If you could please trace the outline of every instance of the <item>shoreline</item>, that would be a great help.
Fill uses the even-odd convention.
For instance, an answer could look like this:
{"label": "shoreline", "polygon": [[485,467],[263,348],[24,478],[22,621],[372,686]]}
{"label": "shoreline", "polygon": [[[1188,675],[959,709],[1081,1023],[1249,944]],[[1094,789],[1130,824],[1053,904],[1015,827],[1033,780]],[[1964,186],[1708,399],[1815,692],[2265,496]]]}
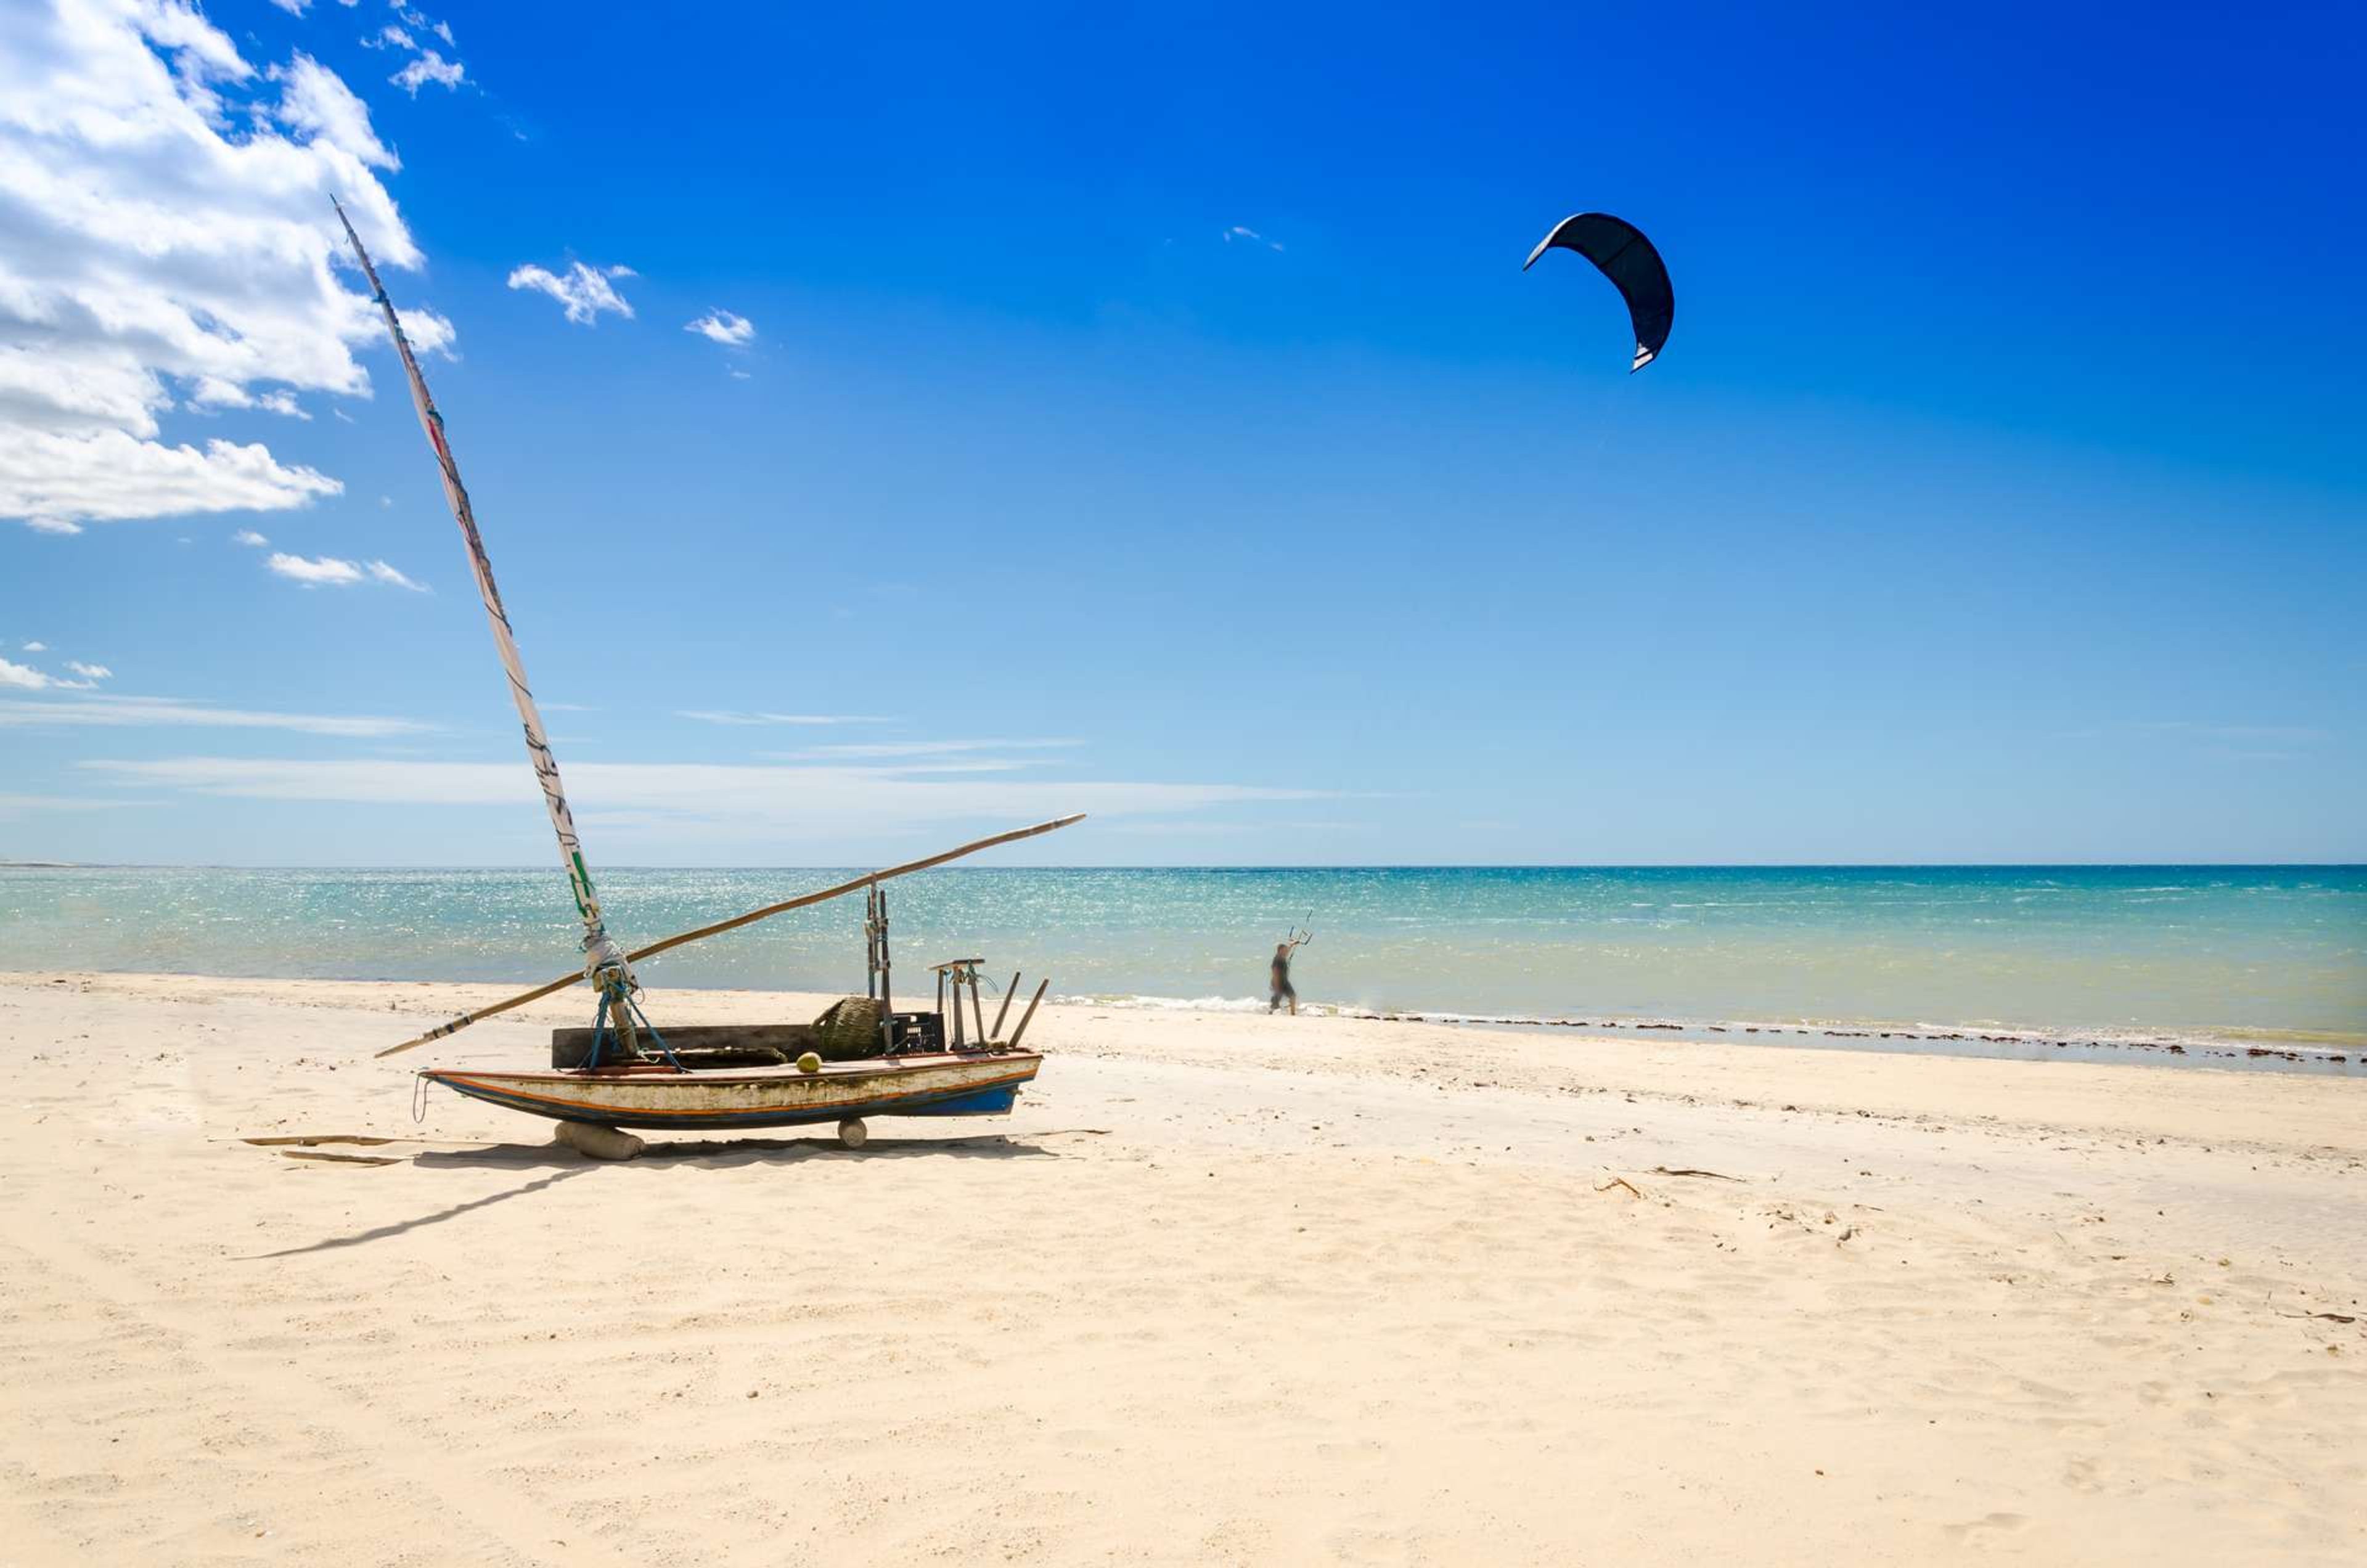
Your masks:
{"label": "shoreline", "polygon": [[[2046,1029],[1990,1025],[1640,1017],[1557,1017],[1443,1009],[1382,1009],[1301,998],[1301,1016],[1469,1029],[1503,1029],[1588,1038],[1660,1036],[1669,1040],[1995,1060],[2151,1061],[2161,1065],[2367,1078],[2367,1034],[2355,1041],[2316,1031]],[[137,970],[0,969],[0,980],[40,983],[57,976],[105,976],[130,981],[241,982],[335,987],[453,986],[492,1001],[539,981],[459,981]],[[1049,1006],[1229,1018],[1263,1015],[1266,1006],[1255,998],[1054,993],[1046,998]],[[648,987],[652,995],[758,994],[750,987],[656,983]]]}
{"label": "shoreline", "polygon": [[[2050,1049],[2097,1059],[2111,1052],[2143,1052],[2233,1068],[2327,1070],[2348,1069],[2367,1077],[2367,1036],[2359,1042],[2320,1032],[2251,1030],[2129,1030],[2124,1038],[2107,1038],[2093,1030],[1865,1021],[1851,1023],[1655,1018],[1593,1019],[1467,1012],[1443,1009],[1383,1010],[1301,998],[1300,1014],[1362,1021],[1548,1031],[1611,1030],[1659,1033],[1671,1039],[1708,1041],[1715,1036],[1740,1043],[1763,1035],[1761,1043],[1817,1049],[1894,1050],[1905,1055],[1939,1055],[1995,1059],[2038,1060]],[[1188,999],[1153,996],[1054,996],[1062,1004],[1230,1015],[1267,1010],[1255,998]],[[1891,1046],[1839,1043],[1892,1041]]]}

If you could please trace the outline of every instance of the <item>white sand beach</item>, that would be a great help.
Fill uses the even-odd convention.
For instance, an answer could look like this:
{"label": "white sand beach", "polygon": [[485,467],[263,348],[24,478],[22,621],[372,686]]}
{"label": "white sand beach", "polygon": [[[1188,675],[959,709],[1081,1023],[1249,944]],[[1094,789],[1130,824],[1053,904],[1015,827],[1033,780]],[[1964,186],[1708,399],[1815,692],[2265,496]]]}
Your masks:
{"label": "white sand beach", "polygon": [[[0,1116],[0,1556],[13,1563],[762,1564],[944,1562],[1484,1563],[2358,1563],[2367,1538],[2367,1082],[2224,1071],[1574,1038],[1383,1022],[1047,1008],[1030,1037],[1051,1059],[1010,1118],[878,1123],[859,1154],[815,1135],[669,1143],[628,1165],[596,1165],[549,1144],[549,1125],[437,1092],[413,1123],[413,1066],[539,1064],[549,1023],[583,1021],[577,996],[386,1063],[369,1055],[500,987],[20,974],[0,977],[12,1080]],[[679,1021],[807,1017],[826,998],[708,991],[656,998]]]}

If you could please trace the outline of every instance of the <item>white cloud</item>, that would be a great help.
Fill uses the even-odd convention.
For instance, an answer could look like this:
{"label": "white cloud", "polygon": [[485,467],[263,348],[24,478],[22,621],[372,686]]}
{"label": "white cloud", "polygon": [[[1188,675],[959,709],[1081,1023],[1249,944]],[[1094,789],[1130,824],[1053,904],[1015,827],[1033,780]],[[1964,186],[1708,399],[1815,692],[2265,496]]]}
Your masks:
{"label": "white cloud", "polygon": [[[378,174],[397,161],[371,130],[367,111],[333,73],[300,52],[283,66],[261,71],[186,0],[85,0],[48,7],[8,0],[7,44],[0,53],[0,514],[63,533],[85,522],[300,506],[340,489],[334,478],[277,459],[262,443],[169,443],[159,423],[182,398],[208,406],[293,408],[294,391],[367,396],[369,383],[351,350],[381,332],[368,299],[345,288],[336,270],[344,244],[326,207],[336,191],[384,265],[414,268],[422,260]],[[419,311],[427,346],[448,344],[449,323]]]}
{"label": "white cloud", "polygon": [[202,451],[187,444],[170,446],[116,429],[74,435],[0,426],[0,515],[17,515],[37,530],[63,533],[80,532],[77,521],[113,521],[210,512],[281,509],[342,491],[342,483],[307,468],[281,465],[264,445],[210,439]]}
{"label": "white cloud", "polygon": [[1268,240],[1259,232],[1243,225],[1233,225],[1225,231],[1222,237],[1229,243],[1240,240],[1260,243],[1275,252],[1282,252],[1285,249],[1281,243]]}
{"label": "white cloud", "polygon": [[708,710],[678,710],[676,716],[727,726],[822,726],[891,722],[878,716],[829,716]]}
{"label": "white cloud", "polygon": [[454,90],[465,78],[465,67],[458,61],[447,62],[438,51],[428,49],[422,51],[389,80],[415,97],[421,87],[431,83]]}
{"label": "white cloud", "polygon": [[595,268],[575,261],[562,276],[534,264],[519,265],[507,277],[508,288],[544,293],[561,303],[566,320],[579,324],[593,325],[603,311],[617,313],[630,320],[635,314],[630,305],[614,288],[611,280],[637,276],[629,266]]}
{"label": "white cloud", "polygon": [[272,4],[288,14],[300,17],[305,15],[312,0],[271,0]]}
{"label": "white cloud", "polygon": [[[49,700],[0,699],[0,728],[70,727],[74,728],[206,728],[268,729],[349,739],[369,739],[429,732],[433,727],[417,721],[377,716],[331,716],[224,708],[181,699],[124,695]],[[0,685],[11,683],[0,671]]]}
{"label": "white cloud", "polygon": [[237,545],[253,547],[268,547],[269,541],[266,536],[252,529],[242,529],[232,535],[232,542]]}
{"label": "white cloud", "polygon": [[[98,681],[109,678],[112,672],[104,667],[69,661],[68,668],[77,678],[64,679],[28,665],[19,664],[0,657],[0,686],[20,690],[88,690]],[[24,647],[28,652],[46,651],[45,644],[28,643]]]}
{"label": "white cloud", "polygon": [[364,38],[361,41],[364,47],[372,49],[395,48],[406,51],[414,51],[418,47],[413,37],[400,26],[388,24],[378,34]]}
{"label": "white cloud", "polygon": [[730,310],[716,309],[686,324],[685,330],[704,336],[716,343],[731,347],[744,346],[753,340],[756,330],[748,319]]}
{"label": "white cloud", "polygon": [[448,45],[455,44],[456,40],[452,30],[447,22],[438,21],[433,25],[432,30]]}
{"label": "white cloud", "polygon": [[[630,817],[640,826],[798,835],[940,825],[954,821],[1025,821],[1077,809],[1103,817],[1182,812],[1247,803],[1337,798],[1331,792],[1224,784],[914,778],[874,769],[673,763],[587,763],[569,768],[572,798],[587,821]],[[447,762],[380,759],[357,761],[201,757],[149,761],[89,761],[80,766],[113,779],[216,796],[377,805],[508,806],[537,797],[530,772],[515,762]]]}
{"label": "white cloud", "polygon": [[357,562],[331,558],[307,558],[276,551],[266,560],[267,570],[310,586],[355,584],[364,581],[363,568]]}
{"label": "white cloud", "polygon": [[366,164],[391,170],[400,168],[399,159],[380,142],[369,122],[368,109],[337,75],[300,51],[287,65],[267,73],[282,86],[279,118],[293,130],[345,149]]}

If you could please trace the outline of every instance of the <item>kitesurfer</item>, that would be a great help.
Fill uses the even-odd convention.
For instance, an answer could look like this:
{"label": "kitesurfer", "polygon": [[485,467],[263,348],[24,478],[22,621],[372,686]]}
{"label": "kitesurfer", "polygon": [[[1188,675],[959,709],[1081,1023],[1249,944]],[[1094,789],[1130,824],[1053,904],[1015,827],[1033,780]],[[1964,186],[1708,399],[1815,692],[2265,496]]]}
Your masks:
{"label": "kitesurfer", "polygon": [[1312,936],[1301,937],[1294,933],[1291,938],[1276,947],[1270,967],[1270,1014],[1287,1001],[1291,1015],[1296,1017],[1297,998],[1291,983],[1289,969],[1292,954]]}

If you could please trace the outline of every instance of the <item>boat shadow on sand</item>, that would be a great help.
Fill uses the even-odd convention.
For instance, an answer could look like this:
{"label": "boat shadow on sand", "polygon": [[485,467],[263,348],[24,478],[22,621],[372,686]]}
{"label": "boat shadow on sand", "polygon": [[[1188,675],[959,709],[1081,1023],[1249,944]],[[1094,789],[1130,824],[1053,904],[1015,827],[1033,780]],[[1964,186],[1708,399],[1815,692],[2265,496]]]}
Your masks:
{"label": "boat shadow on sand", "polygon": [[690,1161],[708,1168],[796,1163],[821,1157],[843,1162],[938,1156],[996,1159],[1062,1157],[1054,1150],[1036,1145],[1030,1139],[1076,1135],[1071,1130],[1014,1134],[996,1134],[945,1138],[873,1136],[860,1150],[846,1150],[832,1137],[651,1140],[630,1160],[595,1163],[574,1150],[555,1143],[489,1145],[471,1148],[425,1150],[406,1162],[423,1168],[580,1168],[596,1165],[614,1169],[657,1168]]}
{"label": "boat shadow on sand", "polygon": [[[635,1160],[599,1163],[555,1144],[495,1144],[459,1149],[432,1149],[399,1157],[324,1155],[304,1148],[280,1150],[291,1157],[368,1166],[404,1165],[430,1170],[503,1169],[549,1172],[517,1186],[352,1234],[246,1257],[246,1262],[276,1259],[350,1247],[390,1238],[598,1172],[615,1178],[635,1171],[690,1164],[703,1169],[797,1163],[810,1159],[855,1161],[936,1157],[996,1159],[1061,1158],[1059,1154],[1028,1140],[1099,1134],[1102,1129],[1065,1129],[1019,1134],[991,1134],[953,1138],[878,1138],[858,1151],[844,1150],[833,1140],[816,1138],[701,1139],[651,1144]],[[378,1144],[385,1140],[356,1138],[352,1142]]]}

